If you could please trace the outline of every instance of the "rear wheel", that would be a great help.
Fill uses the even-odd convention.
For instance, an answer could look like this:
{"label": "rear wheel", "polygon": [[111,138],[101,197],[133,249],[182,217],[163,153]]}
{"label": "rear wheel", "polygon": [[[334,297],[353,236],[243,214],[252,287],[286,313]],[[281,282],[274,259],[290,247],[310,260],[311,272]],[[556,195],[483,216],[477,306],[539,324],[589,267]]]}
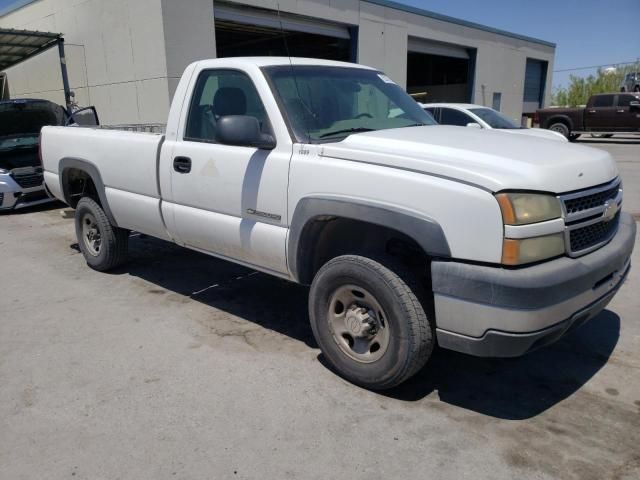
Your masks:
{"label": "rear wheel", "polygon": [[429,359],[434,346],[434,331],[423,306],[418,299],[420,284],[416,277],[400,264],[388,259],[381,261],[355,255],[346,255],[332,259],[319,270],[312,283],[309,304],[311,324],[314,335],[327,361],[341,376],[358,385],[375,390],[388,389],[401,383],[419,371]]}
{"label": "rear wheel", "polygon": [[548,128],[549,130],[554,131],[561,134],[566,138],[570,139],[570,130],[568,126],[564,123],[562,122],[558,122],[551,124]]}
{"label": "rear wheel", "polygon": [[99,271],[108,271],[121,265],[126,261],[129,231],[111,225],[105,213],[99,204],[91,198],[85,197],[77,203],[75,215],[75,227],[79,247],[88,265],[92,268]]}

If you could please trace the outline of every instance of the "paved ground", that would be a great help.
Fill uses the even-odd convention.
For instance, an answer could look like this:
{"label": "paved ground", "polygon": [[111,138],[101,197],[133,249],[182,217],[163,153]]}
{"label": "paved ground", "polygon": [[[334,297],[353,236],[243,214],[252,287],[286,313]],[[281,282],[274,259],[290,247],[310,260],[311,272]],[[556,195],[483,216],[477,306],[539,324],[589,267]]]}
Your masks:
{"label": "paved ground", "polygon": [[[0,479],[215,479],[358,478],[625,479],[640,478],[640,244],[636,248],[634,269],[626,285],[603,314],[555,345],[517,360],[479,359],[441,351],[416,379],[384,395],[368,392],[344,382],[324,366],[306,320],[306,289],[154,240],[133,237],[131,264],[115,274],[99,274],[88,269],[77,251],[71,221],[62,219],[57,208],[0,216]],[[640,198],[640,146],[619,141],[608,143],[587,142],[614,152],[623,170],[627,198]]]}

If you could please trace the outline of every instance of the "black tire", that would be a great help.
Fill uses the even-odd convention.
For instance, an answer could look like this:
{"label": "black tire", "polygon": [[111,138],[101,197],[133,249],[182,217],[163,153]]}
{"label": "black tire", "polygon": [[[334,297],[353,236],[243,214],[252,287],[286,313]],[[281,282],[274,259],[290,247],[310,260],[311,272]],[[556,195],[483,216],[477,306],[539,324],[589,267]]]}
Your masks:
{"label": "black tire", "polygon": [[559,133],[566,137],[564,138],[570,139],[571,136],[569,127],[563,122],[555,122],[548,127],[548,129]]}
{"label": "black tire", "polygon": [[[377,390],[389,389],[403,382],[415,374],[426,364],[433,350],[435,341],[434,326],[429,320],[425,311],[432,312],[431,300],[425,300],[425,307],[417,298],[422,289],[417,277],[401,264],[390,259],[379,261],[356,255],[345,255],[330,260],[316,274],[310,290],[309,305],[311,324],[315,338],[330,366],[339,374],[351,382],[368,389]],[[333,299],[338,291],[352,286],[362,289],[375,297],[386,318],[383,323],[388,328],[386,345],[381,357],[368,363],[352,358],[336,336],[331,325]],[[363,305],[355,305],[350,308],[356,308]]]}
{"label": "black tire", "polygon": [[105,213],[99,204],[89,197],[84,197],[78,202],[75,212],[75,228],[79,247],[88,265],[98,271],[108,271],[121,265],[126,261],[127,255],[129,231],[111,225]]}

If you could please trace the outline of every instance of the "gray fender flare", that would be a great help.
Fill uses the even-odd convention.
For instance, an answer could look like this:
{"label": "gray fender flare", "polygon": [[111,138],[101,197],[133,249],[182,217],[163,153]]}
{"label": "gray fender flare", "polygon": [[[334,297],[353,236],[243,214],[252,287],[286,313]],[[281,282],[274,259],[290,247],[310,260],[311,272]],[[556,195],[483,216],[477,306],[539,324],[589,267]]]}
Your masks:
{"label": "gray fender flare", "polygon": [[287,248],[287,259],[290,271],[294,279],[300,282],[305,274],[301,266],[311,253],[313,243],[308,241],[306,237],[308,227],[316,220],[326,217],[338,217],[361,221],[389,228],[401,232],[415,241],[430,257],[449,258],[451,254],[449,246],[441,226],[433,219],[415,212],[392,206],[356,199],[313,196],[301,199],[297,205],[293,214],[289,232]]}
{"label": "gray fender flare", "polygon": [[71,194],[68,187],[67,177],[70,169],[75,169],[83,171],[91,178],[96,188],[101,205],[111,224],[117,227],[117,224],[107,201],[105,187],[98,169],[94,164],[84,159],[72,158],[67,157],[60,160],[59,165],[59,171],[60,187],[66,203],[71,205]]}

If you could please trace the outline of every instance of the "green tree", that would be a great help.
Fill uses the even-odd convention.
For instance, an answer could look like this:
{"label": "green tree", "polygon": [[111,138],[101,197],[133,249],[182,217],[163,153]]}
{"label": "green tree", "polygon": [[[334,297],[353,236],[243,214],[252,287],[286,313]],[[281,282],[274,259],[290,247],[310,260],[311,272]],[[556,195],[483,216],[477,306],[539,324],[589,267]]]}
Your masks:
{"label": "green tree", "polygon": [[552,106],[573,107],[586,104],[590,96],[595,94],[615,92],[619,91],[621,83],[627,73],[640,71],[640,62],[611,70],[598,69],[596,74],[585,77],[570,75],[568,87],[558,87],[552,95]]}

